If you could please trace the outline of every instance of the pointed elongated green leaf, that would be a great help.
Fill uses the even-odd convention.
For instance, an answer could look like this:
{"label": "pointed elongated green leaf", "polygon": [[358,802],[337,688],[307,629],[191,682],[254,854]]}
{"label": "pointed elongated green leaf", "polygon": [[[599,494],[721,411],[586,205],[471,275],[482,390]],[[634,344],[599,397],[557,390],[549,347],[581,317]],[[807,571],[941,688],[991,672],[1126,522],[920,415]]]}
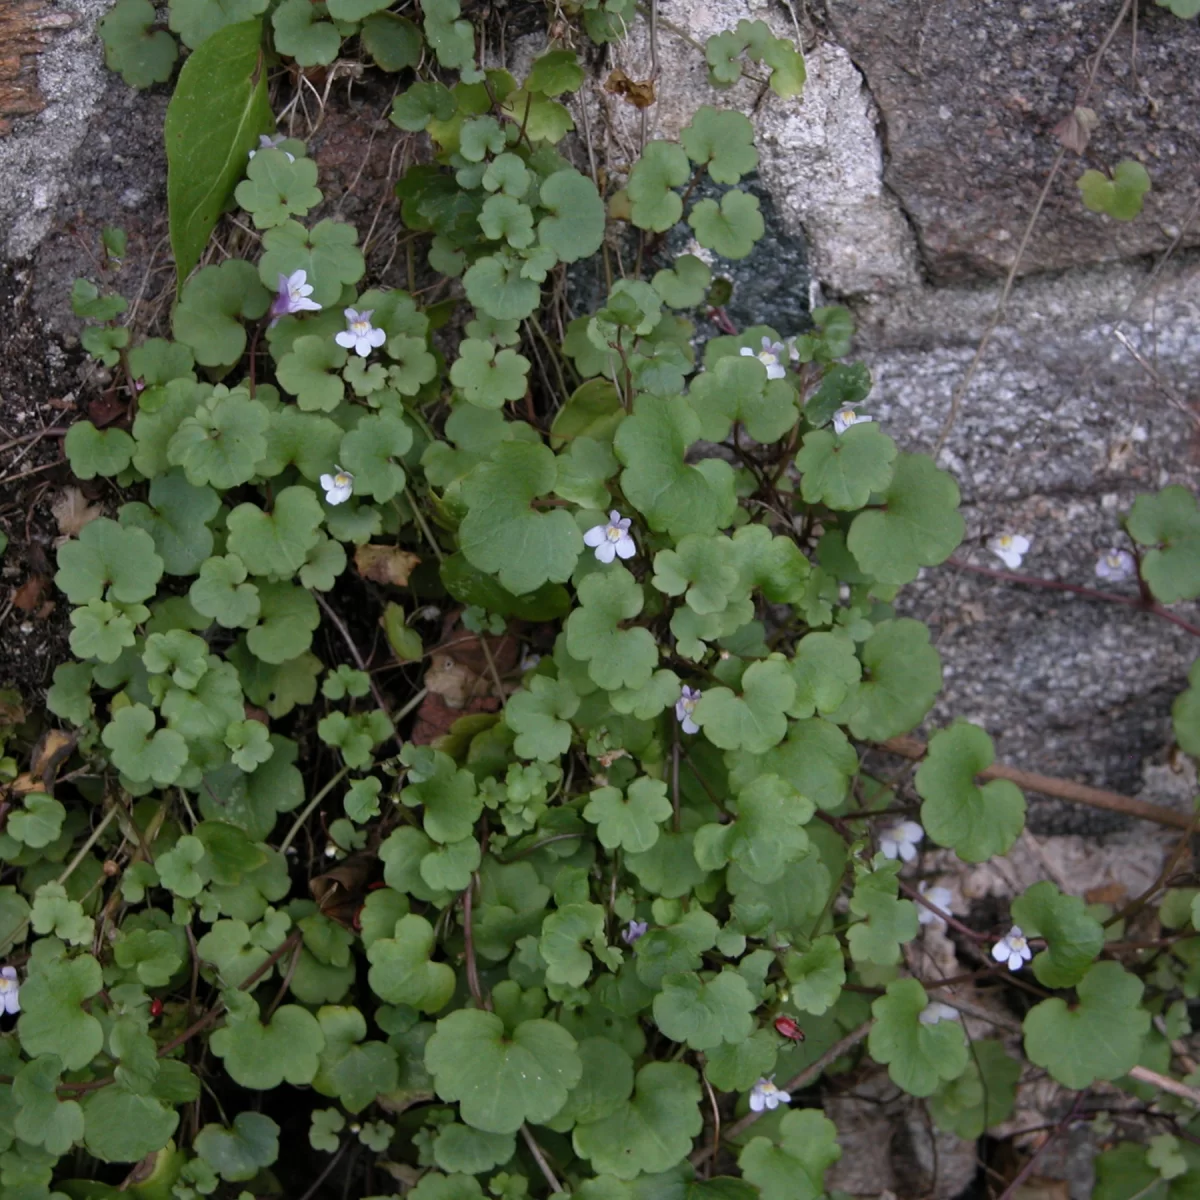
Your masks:
{"label": "pointed elongated green leaf", "polygon": [[207,39],[186,61],[167,111],[164,129],[168,163],[168,212],[170,237],[179,289],[199,261],[221,211],[243,173],[250,150],[256,146],[258,137],[273,128],[261,43],[263,23],[256,19],[223,28]]}

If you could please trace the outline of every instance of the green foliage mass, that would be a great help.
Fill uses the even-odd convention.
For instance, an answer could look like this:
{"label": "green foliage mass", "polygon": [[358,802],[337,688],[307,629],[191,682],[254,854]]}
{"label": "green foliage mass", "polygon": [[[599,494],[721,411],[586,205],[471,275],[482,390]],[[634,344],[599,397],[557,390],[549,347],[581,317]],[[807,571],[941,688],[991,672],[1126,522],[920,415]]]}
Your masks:
{"label": "green foliage mass", "polygon": [[[910,945],[922,932],[908,867],[883,855],[895,808],[920,818],[927,840],[974,864],[1007,853],[1023,829],[1025,801],[1013,783],[988,777],[994,747],[984,730],[958,721],[933,734],[910,786],[863,774],[859,752],[916,730],[935,704],[943,669],[927,628],[893,608],[898,589],[951,556],[965,533],[954,479],[880,420],[834,432],[833,414],[871,391],[846,309],[818,309],[803,328],[709,335],[697,315],[724,304],[720,260],[745,258],[763,236],[753,124],[742,112],[703,106],[673,140],[649,140],[620,178],[601,175],[568,144],[586,60],[566,45],[619,40],[642,15],[632,0],[576,0],[557,11],[570,28],[520,78],[477,65],[476,31],[456,0],[426,0],[401,15],[377,0],[169,0],[164,30],[145,0],[120,0],[100,24],[107,62],[136,88],[165,82],[188,49],[166,116],[169,228],[177,275],[170,338],[146,338],[112,279],[136,240],[106,229],[99,269],[73,285],[70,303],[129,418],[75,422],[63,442],[72,469],[105,504],[56,550],[74,662],[57,664],[44,711],[23,726],[0,701],[0,782],[17,780],[34,748],[27,729],[62,728],[3,806],[0,944],[15,968],[20,1013],[0,1038],[0,1188],[6,1195],[189,1200],[303,1192],[339,1162],[420,1200],[525,1200],[559,1191],[588,1200],[817,1200],[840,1153],[835,1126],[797,1090],[785,1110],[737,1122],[760,1080],[877,1064],[945,1130],[972,1140],[1012,1115],[1022,1070],[1006,1042],[973,1041]],[[1013,901],[1010,918],[1032,940],[1036,1003],[1020,994],[1024,1056],[1068,1089],[1119,1079],[1139,1062],[1170,1066],[1152,1011],[1176,1037],[1200,985],[1186,937],[1141,965],[1109,940],[1103,914],[1045,882]],[[389,119],[423,150],[395,185],[409,278],[436,277],[418,292],[368,287],[377,252],[338,212],[303,141],[275,131],[267,88],[313,87],[298,71],[363,57],[400,76]],[[1137,500],[1126,521],[1149,597],[1164,606],[1200,596],[1200,520],[1194,495],[1177,486]],[[697,55],[718,88],[749,77],[765,105],[792,104],[804,85],[803,57],[762,21],[740,21]],[[1189,1143],[1164,1135],[1147,1150],[1125,1142],[1100,1157],[1100,1195],[1128,1195],[1199,1175]],[[1088,206],[1126,220],[1147,182],[1125,164],[1080,186]],[[574,264],[612,283],[591,309],[559,322]],[[1200,676],[1172,713],[1181,749],[1200,752]],[[715,1137],[714,1109],[726,1135],[714,1177],[694,1167]],[[1193,896],[1177,888],[1163,918],[1190,925]],[[784,1016],[809,1024],[809,1043],[786,1045]],[[717,259],[668,254],[688,236]],[[210,257],[209,237],[227,212],[232,233]],[[980,947],[1008,930],[990,911]]]}

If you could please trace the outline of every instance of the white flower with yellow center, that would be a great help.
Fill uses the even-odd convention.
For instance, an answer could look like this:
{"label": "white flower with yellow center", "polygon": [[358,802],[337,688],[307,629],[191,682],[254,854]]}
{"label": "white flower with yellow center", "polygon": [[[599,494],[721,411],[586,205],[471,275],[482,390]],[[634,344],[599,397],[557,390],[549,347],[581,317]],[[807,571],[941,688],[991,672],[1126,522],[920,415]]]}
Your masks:
{"label": "white flower with yellow center", "polygon": [[773,343],[769,337],[763,336],[761,340],[761,350],[757,352],[749,347],[742,347],[739,355],[756,358],[766,369],[768,379],[776,379],[785,378],[787,371],[783,361],[790,356],[788,348],[783,342]]}
{"label": "white flower with yellow center", "polygon": [[373,349],[383,345],[388,337],[384,330],[373,326],[370,320],[374,310],[358,311],[352,308],[346,308],[343,313],[347,321],[347,329],[335,335],[335,340],[340,347],[352,349],[361,357],[365,358],[369,356]]}
{"label": "white flower with yellow center", "polygon": [[749,1106],[752,1111],[758,1113],[765,1110],[774,1111],[780,1104],[789,1105],[791,1098],[789,1093],[778,1088],[772,1078],[760,1078],[751,1091],[749,1099]]}
{"label": "white flower with yellow center", "polygon": [[1024,557],[1029,551],[1032,543],[1030,538],[1019,534],[1000,534],[989,539],[986,545],[988,550],[1002,560],[1011,571],[1020,567]]}
{"label": "white flower with yellow center", "polygon": [[694,689],[683,684],[680,698],[676,701],[675,714],[683,732],[689,734],[697,733],[700,729],[693,717],[694,710],[701,697],[701,689]]}
{"label": "white flower with yellow center", "polygon": [[627,560],[636,554],[636,545],[630,533],[631,519],[622,517],[618,511],[612,510],[609,514],[609,521],[592,527],[583,535],[585,544],[594,549],[595,557],[602,563],[609,564],[617,557]]}
{"label": "white flower with yellow center", "polygon": [[917,856],[917,846],[923,840],[924,832],[920,824],[913,821],[902,821],[881,831],[880,836],[880,848],[885,857],[892,860],[899,858],[906,863],[911,863]]}
{"label": "white flower with yellow center", "polygon": [[[921,896],[938,908],[947,913],[951,912],[952,895],[949,889],[938,886],[931,887],[923,880],[918,886],[918,890]],[[945,922],[943,918],[923,905],[918,905],[918,920],[921,925],[929,925],[935,928],[945,928]]]}
{"label": "white flower with yellow center", "polygon": [[835,412],[832,423],[835,434],[840,436],[853,426],[857,424],[873,423],[873,417],[865,414],[859,414],[854,409],[847,407]]}
{"label": "white flower with yellow center", "polygon": [[20,987],[16,968],[8,965],[0,969],[0,1011],[10,1014],[17,1014],[20,1010],[19,992]]}
{"label": "white flower with yellow center", "polygon": [[320,475],[320,485],[325,491],[325,500],[331,505],[341,504],[350,498],[353,491],[354,476],[339,466],[335,475],[324,474]]}
{"label": "white flower with yellow center", "polygon": [[1110,582],[1123,582],[1133,579],[1137,572],[1136,561],[1129,551],[1118,548],[1111,548],[1100,556],[1095,566],[1095,573],[1098,578]]}
{"label": "white flower with yellow center", "polygon": [[992,955],[997,962],[1005,963],[1010,971],[1016,972],[1028,961],[1032,958],[1032,952],[1020,927],[1013,926],[1008,933],[993,946]]}

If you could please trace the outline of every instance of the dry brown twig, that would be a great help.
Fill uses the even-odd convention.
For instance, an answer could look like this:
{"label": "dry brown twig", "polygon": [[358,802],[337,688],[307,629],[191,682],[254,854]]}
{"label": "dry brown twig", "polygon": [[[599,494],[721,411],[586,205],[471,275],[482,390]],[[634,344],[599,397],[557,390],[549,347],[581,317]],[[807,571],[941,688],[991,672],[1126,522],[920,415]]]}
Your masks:
{"label": "dry brown twig", "polygon": [[952,556],[944,564],[955,569],[1014,584],[1070,594],[1113,604],[1147,613],[1183,629],[1194,636],[1200,637],[1200,627],[1187,620],[1152,598],[1148,591],[1141,595],[1129,596],[1057,580],[1043,578],[974,564]]}
{"label": "dry brown twig", "polygon": [[522,1137],[548,1185],[552,1193],[562,1193],[563,1189],[550,1166],[541,1147],[534,1137],[527,1124],[522,1124],[520,1130]]}
{"label": "dry brown twig", "polygon": [[1167,399],[1170,404],[1187,417],[1198,427],[1200,427],[1200,414],[1195,411],[1189,403],[1180,396],[1173,387],[1133,344],[1129,337],[1119,329],[1113,329],[1113,335],[1130,355]]}
{"label": "dry brown twig", "polygon": [[1142,1066],[1136,1065],[1129,1072],[1130,1077],[1186,1100],[1200,1108],[1200,1091],[1181,1082]]}

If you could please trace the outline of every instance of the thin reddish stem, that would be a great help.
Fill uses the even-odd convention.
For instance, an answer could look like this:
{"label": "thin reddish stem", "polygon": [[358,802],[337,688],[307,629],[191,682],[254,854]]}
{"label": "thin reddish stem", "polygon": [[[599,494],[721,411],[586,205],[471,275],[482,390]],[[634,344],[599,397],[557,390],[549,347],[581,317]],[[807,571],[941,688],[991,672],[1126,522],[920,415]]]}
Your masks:
{"label": "thin reddish stem", "polygon": [[946,560],[946,565],[990,578],[1022,585],[1068,593],[1119,605],[1150,613],[1182,628],[1194,636],[1200,637],[1200,627],[1185,620],[1155,601],[1146,599],[1143,595],[1132,597],[1079,585],[980,566],[955,558]]}

